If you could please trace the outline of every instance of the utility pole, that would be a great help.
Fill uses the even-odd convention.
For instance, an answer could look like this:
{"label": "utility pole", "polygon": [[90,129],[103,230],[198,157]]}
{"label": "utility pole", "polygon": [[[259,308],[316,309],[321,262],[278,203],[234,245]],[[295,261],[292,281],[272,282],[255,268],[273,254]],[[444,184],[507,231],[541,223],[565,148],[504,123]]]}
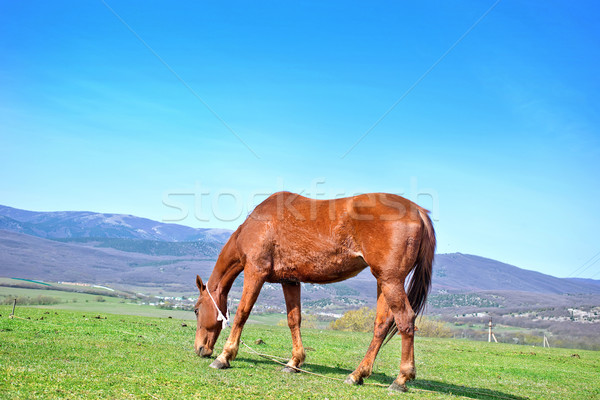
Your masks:
{"label": "utility pole", "polygon": [[12,311],[12,312],[9,317],[10,319],[14,318],[15,309],[17,301],[16,297],[14,300]]}
{"label": "utility pole", "polygon": [[546,335],[544,333],[543,343],[543,347],[547,347],[550,348],[549,342]]}
{"label": "utility pole", "polygon": [[489,323],[488,325],[489,329],[488,338],[488,342],[491,342],[492,338],[494,339],[494,342],[498,343],[498,342],[493,332],[492,331],[492,317],[489,318]]}

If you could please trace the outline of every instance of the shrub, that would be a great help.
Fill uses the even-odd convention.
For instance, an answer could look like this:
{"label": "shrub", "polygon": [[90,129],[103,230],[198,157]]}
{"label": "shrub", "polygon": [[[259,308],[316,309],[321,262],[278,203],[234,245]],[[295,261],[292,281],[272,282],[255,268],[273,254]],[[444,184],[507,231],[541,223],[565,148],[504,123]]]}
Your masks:
{"label": "shrub", "polygon": [[329,327],[334,330],[364,332],[372,331],[375,318],[375,309],[364,307],[357,310],[352,310],[347,312],[340,318],[334,321],[332,321]]}
{"label": "shrub", "polygon": [[[330,328],[334,330],[365,332],[372,331],[376,313],[375,309],[364,307],[363,308],[346,312],[342,317],[334,321],[330,324]],[[420,316],[415,323],[418,328],[417,335],[427,337],[431,337],[444,338],[453,337],[453,332],[447,323]]]}
{"label": "shrub", "polygon": [[446,338],[453,337],[453,332],[447,323],[441,321],[428,318],[423,316],[419,316],[414,324],[418,327],[417,335],[425,337]]}
{"label": "shrub", "polygon": [[51,305],[60,303],[61,299],[56,297],[39,295],[35,297],[21,296],[9,296],[4,297],[0,303],[6,305],[12,305],[16,297],[17,305]]}

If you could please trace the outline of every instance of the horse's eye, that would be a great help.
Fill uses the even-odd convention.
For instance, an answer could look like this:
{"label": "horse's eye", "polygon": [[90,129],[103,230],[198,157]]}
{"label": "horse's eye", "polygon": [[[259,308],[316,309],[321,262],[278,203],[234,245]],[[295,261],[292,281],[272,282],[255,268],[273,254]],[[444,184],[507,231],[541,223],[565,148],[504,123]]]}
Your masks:
{"label": "horse's eye", "polygon": [[194,310],[195,315],[198,316],[198,310],[196,307]]}

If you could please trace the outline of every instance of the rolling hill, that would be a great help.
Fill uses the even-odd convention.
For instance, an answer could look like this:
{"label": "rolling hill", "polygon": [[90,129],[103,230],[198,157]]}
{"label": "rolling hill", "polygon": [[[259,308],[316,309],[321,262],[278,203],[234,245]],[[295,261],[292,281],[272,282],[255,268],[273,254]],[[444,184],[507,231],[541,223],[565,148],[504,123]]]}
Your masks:
{"label": "rolling hill", "polygon": [[[232,231],[217,229],[198,229],[175,224],[166,224],[129,215],[82,212],[35,212],[0,206],[0,275],[49,280],[78,280],[93,283],[109,283],[154,286],[174,286],[189,290],[195,274],[208,277],[221,248]],[[510,291],[559,295],[563,294],[600,293],[600,281],[575,279],[562,279],[473,255],[454,253],[436,255],[434,266],[433,293],[457,293],[487,291]],[[307,297],[312,301],[335,296],[341,292],[353,293],[354,297],[370,305],[375,300],[376,284],[369,271],[365,270],[356,277],[338,286],[337,290],[314,289],[314,294]]]}
{"label": "rolling hill", "polygon": [[154,255],[118,250],[108,247],[94,247],[92,242],[81,244],[60,242],[8,231],[0,230],[0,276],[43,280],[48,281],[64,281],[125,286],[136,286],[157,287],[189,292],[193,289],[193,279],[197,272],[207,277],[214,264],[214,259],[196,255],[180,257],[160,255]]}

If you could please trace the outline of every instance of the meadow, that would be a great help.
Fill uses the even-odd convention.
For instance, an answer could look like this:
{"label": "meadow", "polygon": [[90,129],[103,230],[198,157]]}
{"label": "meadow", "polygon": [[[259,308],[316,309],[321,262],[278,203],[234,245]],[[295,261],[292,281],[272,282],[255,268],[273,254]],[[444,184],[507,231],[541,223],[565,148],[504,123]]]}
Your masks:
{"label": "meadow", "polygon": [[[12,304],[11,299],[21,296],[31,298],[35,298],[38,296],[48,296],[56,299],[60,302],[51,305],[33,306],[31,307],[42,307],[51,310],[66,310],[86,312],[90,314],[99,313],[106,313],[163,318],[172,318],[190,321],[195,321],[195,316],[193,311],[187,311],[171,309],[164,309],[154,306],[136,303],[124,298],[108,296],[101,296],[103,301],[98,301],[99,296],[90,294],[75,292],[67,292],[60,290],[52,290],[6,287],[0,286],[0,301],[6,299]],[[276,324],[287,317],[283,314],[277,313],[253,313],[247,322],[251,324],[257,323],[262,324]],[[322,323],[323,327],[328,323]]]}
{"label": "meadow", "polygon": [[[303,329],[303,337],[307,352],[306,369],[332,379],[305,374],[284,374],[278,364],[262,358],[242,347],[231,369],[219,371],[207,367],[212,360],[199,357],[193,353],[194,323],[187,320],[68,310],[44,307],[17,307],[16,318],[10,319],[11,306],[1,306],[0,311],[0,392],[3,399],[95,398],[186,399],[220,398],[315,399],[366,399],[387,396],[410,399],[587,399],[600,398],[600,352],[520,346],[449,339],[416,338],[417,381],[409,383],[409,393],[390,393],[386,388],[398,373],[401,339],[394,339],[380,352],[369,385],[358,387],[347,386],[334,379],[342,379],[353,370],[362,358],[370,340],[370,334],[312,329]],[[282,357],[288,356],[292,348],[288,328],[263,324],[250,324],[244,331],[243,340],[258,351]],[[216,350],[222,348],[228,328],[217,342]],[[258,338],[265,342],[260,345],[253,344]]]}

